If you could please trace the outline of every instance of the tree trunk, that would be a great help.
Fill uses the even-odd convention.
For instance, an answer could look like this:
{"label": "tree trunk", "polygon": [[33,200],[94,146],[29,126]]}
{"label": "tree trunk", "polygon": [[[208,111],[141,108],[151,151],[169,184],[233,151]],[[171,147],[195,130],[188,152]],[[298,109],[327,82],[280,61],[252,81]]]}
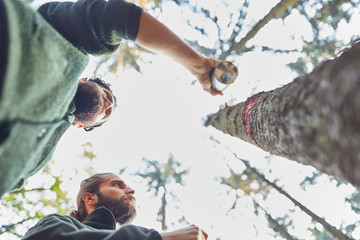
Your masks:
{"label": "tree trunk", "polygon": [[351,49],[346,51],[339,57],[333,60],[326,61],[311,73],[298,78],[283,87],[267,92],[261,92],[250,97],[246,101],[230,107],[225,108],[216,113],[209,116],[205,124],[206,126],[210,125],[224,132],[253,144],[273,154],[285,157],[307,165],[311,165],[323,172],[348,181],[358,187],[360,186],[360,69],[360,43],[356,43]]}
{"label": "tree trunk", "polygon": [[166,207],[167,203],[166,198],[166,190],[164,187],[164,192],[161,199],[161,204],[160,208],[158,212],[158,216],[161,223],[162,229],[164,231],[168,230],[167,229],[166,220]]}
{"label": "tree trunk", "polygon": [[269,225],[269,227],[273,229],[276,232],[282,237],[288,240],[299,240],[287,232],[287,227],[282,224],[278,224],[280,223],[275,219],[262,207],[253,199],[254,206],[257,208],[260,208],[264,213],[268,221]]}

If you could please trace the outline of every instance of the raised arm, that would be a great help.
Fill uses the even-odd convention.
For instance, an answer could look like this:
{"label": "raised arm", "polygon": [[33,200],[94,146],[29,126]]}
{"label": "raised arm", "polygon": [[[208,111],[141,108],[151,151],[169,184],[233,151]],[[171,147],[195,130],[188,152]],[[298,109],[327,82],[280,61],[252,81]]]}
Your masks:
{"label": "raised arm", "polygon": [[163,24],[146,12],[143,12],[141,16],[139,30],[135,41],[137,43],[145,48],[155,52],[164,54],[168,56],[185,67],[188,70],[198,79],[204,90],[208,92],[212,95],[222,95],[222,93],[214,90],[211,86],[210,77],[212,70],[220,61],[215,59],[203,57]]}

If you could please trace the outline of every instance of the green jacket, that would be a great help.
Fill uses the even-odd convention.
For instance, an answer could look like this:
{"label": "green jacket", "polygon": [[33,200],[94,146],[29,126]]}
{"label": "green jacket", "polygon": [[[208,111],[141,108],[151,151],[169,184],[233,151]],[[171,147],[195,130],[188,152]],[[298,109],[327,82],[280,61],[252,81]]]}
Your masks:
{"label": "green jacket", "polygon": [[123,225],[117,230],[115,230],[115,220],[113,215],[109,210],[104,207],[100,207],[89,214],[82,224],[75,219],[69,216],[63,216],[56,214],[48,215],[43,218],[25,234],[23,240],[79,240],[81,239],[92,240],[162,240],[161,235],[156,231],[152,229],[148,229],[128,224]]}
{"label": "green jacket", "polygon": [[[58,141],[64,133],[72,124],[74,108],[73,100],[78,84],[78,80],[88,62],[88,53],[96,55],[111,53],[116,50],[122,38],[136,37],[136,32],[129,30],[129,12],[135,5],[119,0],[80,0],[75,3],[52,3],[46,4],[39,9],[40,15],[20,0],[0,0],[0,131],[0,196],[9,191],[22,185],[25,179],[37,172],[50,160]],[[139,15],[136,16],[135,26],[139,20]],[[100,18],[93,22],[94,16]]]}

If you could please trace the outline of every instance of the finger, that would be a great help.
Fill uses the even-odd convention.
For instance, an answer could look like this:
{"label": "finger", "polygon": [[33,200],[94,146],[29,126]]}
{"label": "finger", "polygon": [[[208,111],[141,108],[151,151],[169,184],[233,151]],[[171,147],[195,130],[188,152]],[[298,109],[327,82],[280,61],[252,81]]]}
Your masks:
{"label": "finger", "polygon": [[203,237],[204,240],[207,240],[208,236],[208,235],[205,231],[201,230]]}
{"label": "finger", "polygon": [[212,96],[216,96],[220,95],[220,96],[224,94],[221,91],[214,89],[212,85],[210,80],[205,83],[204,82],[200,84],[204,85],[203,86],[204,91],[205,91],[209,92]]}
{"label": "finger", "polygon": [[211,88],[209,92],[211,95],[216,96],[220,96],[218,95],[222,96],[224,94],[220,91],[216,90],[213,88]]}
{"label": "finger", "polygon": [[211,84],[207,86],[203,86],[203,90],[209,93],[213,96],[223,95],[224,94],[220,91],[214,89],[211,85]]}
{"label": "finger", "polygon": [[215,90],[211,88],[209,89],[205,89],[203,90],[207,92],[213,96],[218,96],[218,95],[222,96],[224,94],[220,91]]}

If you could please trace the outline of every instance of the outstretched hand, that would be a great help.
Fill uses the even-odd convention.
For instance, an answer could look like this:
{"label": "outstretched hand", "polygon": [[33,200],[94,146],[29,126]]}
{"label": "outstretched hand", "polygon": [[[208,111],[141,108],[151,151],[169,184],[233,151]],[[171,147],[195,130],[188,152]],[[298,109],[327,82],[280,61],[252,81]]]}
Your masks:
{"label": "outstretched hand", "polygon": [[205,232],[195,225],[190,225],[190,226],[177,230],[171,232],[167,232],[161,233],[163,240],[207,240],[208,236],[206,232]]}
{"label": "outstretched hand", "polygon": [[221,61],[211,58],[203,58],[201,63],[198,63],[199,67],[190,70],[194,76],[198,79],[204,90],[214,96],[219,95],[223,95],[221,91],[218,91],[213,88],[211,82],[211,74],[213,70]]}

